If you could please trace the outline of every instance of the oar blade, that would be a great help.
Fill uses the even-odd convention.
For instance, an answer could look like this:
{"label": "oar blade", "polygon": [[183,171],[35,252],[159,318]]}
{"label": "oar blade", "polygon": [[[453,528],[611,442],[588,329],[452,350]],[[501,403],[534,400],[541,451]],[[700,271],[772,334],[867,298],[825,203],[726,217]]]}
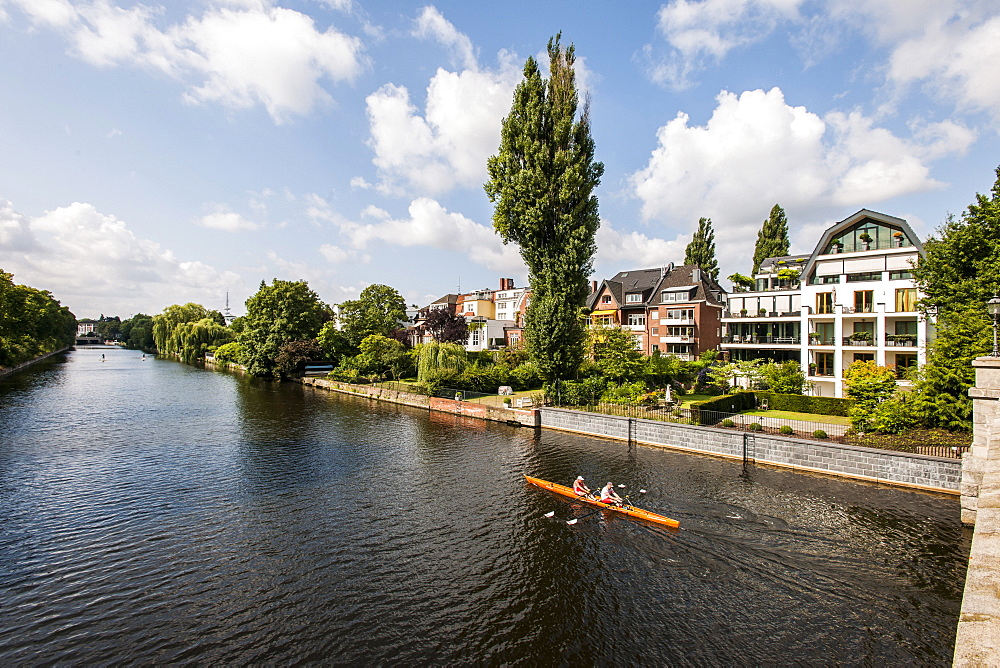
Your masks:
{"label": "oar blade", "polygon": [[577,523],[579,521],[578,518],[574,518],[574,519],[567,521],[567,525],[573,525]]}
{"label": "oar blade", "polygon": [[555,511],[551,511],[549,512],[544,514],[544,517],[549,518],[553,517],[555,515]]}

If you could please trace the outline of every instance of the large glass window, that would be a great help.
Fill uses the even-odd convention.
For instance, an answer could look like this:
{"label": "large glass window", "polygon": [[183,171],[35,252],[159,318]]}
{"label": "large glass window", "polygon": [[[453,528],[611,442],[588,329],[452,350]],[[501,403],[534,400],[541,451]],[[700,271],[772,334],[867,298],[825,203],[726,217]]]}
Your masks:
{"label": "large glass window", "polygon": [[693,309],[675,309],[667,311],[667,319],[693,319]]}
{"label": "large glass window", "polygon": [[825,292],[823,293],[817,293],[816,298],[816,312],[819,314],[829,314],[833,313],[833,293],[829,292]]}
{"label": "large glass window", "polygon": [[834,376],[834,353],[823,353],[815,353],[815,375],[820,376]]}
{"label": "large glass window", "polygon": [[630,293],[626,295],[626,303],[639,303],[642,301],[642,297],[641,293]]}
{"label": "large glass window", "polygon": [[904,288],[895,290],[895,308],[896,312],[911,312],[916,311],[916,300],[917,302],[916,288]]}
{"label": "large glass window", "polygon": [[881,280],[881,272],[863,272],[861,273],[847,274],[847,282],[854,282],[877,281]]}
{"label": "large glass window", "polygon": [[855,312],[864,313],[870,313],[874,312],[874,291],[870,290],[865,290],[861,291],[855,291],[854,296],[854,304]]}
{"label": "large glass window", "polygon": [[889,271],[889,280],[897,280],[912,279],[912,273],[907,270],[901,270],[897,271]]}
{"label": "large glass window", "polygon": [[627,317],[627,324],[635,326],[641,325],[645,325],[646,321],[645,314],[633,314],[629,313]]}

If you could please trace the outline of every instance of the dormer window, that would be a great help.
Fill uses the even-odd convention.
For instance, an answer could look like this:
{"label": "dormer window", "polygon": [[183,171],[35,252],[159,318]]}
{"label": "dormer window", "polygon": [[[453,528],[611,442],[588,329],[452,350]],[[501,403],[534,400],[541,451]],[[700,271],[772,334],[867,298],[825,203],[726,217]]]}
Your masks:
{"label": "dormer window", "polygon": [[630,293],[626,294],[625,303],[642,303],[642,297],[641,293]]}

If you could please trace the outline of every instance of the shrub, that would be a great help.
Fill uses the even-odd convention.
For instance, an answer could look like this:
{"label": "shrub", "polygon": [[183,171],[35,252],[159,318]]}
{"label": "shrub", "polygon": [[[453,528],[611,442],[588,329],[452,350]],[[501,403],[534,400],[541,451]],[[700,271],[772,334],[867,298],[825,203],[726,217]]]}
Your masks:
{"label": "shrub", "polygon": [[726,418],[721,422],[721,426],[726,427],[733,427],[735,423],[734,422],[734,421],[728,418]]}
{"label": "shrub", "polygon": [[758,432],[763,430],[763,426],[759,423],[754,423],[750,424],[748,428],[752,431],[754,431]]}
{"label": "shrub", "polygon": [[601,397],[602,401],[618,404],[637,404],[646,393],[645,384],[640,381],[616,386],[609,386]]}
{"label": "shrub", "polygon": [[784,435],[791,435],[794,433],[792,428],[788,425],[784,425],[780,427],[779,432]]}
{"label": "shrub", "polygon": [[[559,391],[559,401],[564,405],[588,405],[596,403],[601,397],[606,388],[607,382],[604,378],[597,376],[579,381],[565,381],[560,384]],[[550,396],[555,397],[553,389],[547,388],[546,392]]]}
{"label": "shrub", "polygon": [[820,429],[818,429],[813,432],[813,436],[817,438],[827,438],[827,434],[824,430]]}
{"label": "shrub", "polygon": [[783,394],[757,391],[753,393],[758,401],[766,399],[770,409],[806,413],[842,416],[847,416],[850,407],[854,404],[854,400],[841,398],[827,397],[807,396],[796,394]]}
{"label": "shrub", "polygon": [[226,363],[239,363],[242,358],[243,350],[240,343],[234,341],[220,346],[216,349],[214,355],[217,362]]}

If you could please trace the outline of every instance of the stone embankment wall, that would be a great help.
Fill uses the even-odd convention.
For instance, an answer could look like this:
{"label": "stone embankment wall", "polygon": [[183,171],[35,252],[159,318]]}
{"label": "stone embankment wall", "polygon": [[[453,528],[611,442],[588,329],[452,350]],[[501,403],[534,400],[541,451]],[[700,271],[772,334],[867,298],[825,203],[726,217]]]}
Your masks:
{"label": "stone embankment wall", "polygon": [[686,425],[544,407],[541,411],[541,427],[594,435],[702,454],[739,459],[746,457],[758,463],[952,494],[958,494],[961,476],[961,464],[959,460],[815,441],[763,434],[752,434],[710,427]]}
{"label": "stone embankment wall", "polygon": [[351,384],[319,378],[306,378],[296,379],[304,385],[357,396],[363,396],[371,399],[482,419],[534,427],[539,426],[539,410],[507,409],[484,404],[433,397],[373,386]]}
{"label": "stone embankment wall", "polygon": [[69,346],[46,354],[34,359],[12,367],[0,367],[0,378],[12,375],[29,367],[53,356],[67,351],[71,348]]}

